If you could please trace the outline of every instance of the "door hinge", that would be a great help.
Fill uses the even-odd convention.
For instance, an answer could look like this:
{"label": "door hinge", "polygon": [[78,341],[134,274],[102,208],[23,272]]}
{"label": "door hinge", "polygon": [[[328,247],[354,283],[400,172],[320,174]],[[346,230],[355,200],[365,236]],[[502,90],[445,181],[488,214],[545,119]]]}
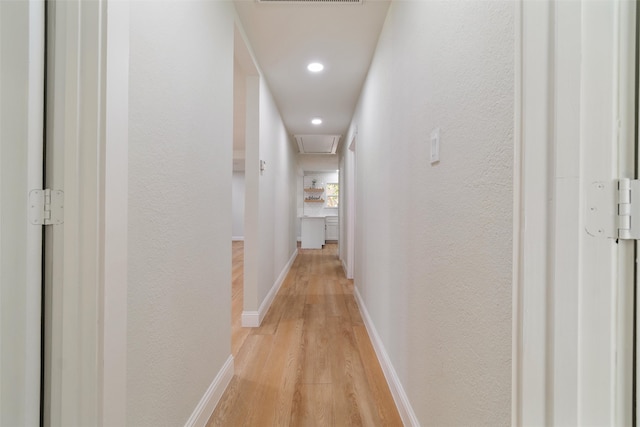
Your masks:
{"label": "door hinge", "polygon": [[588,210],[586,220],[586,232],[592,236],[624,240],[640,240],[640,202],[636,201],[640,196],[640,180],[624,178],[607,182],[594,182],[589,189],[588,200]]}
{"label": "door hinge", "polygon": [[64,192],[59,190],[43,189],[45,190],[31,190],[29,194],[29,214],[31,224],[38,225],[58,225],[64,222]]}

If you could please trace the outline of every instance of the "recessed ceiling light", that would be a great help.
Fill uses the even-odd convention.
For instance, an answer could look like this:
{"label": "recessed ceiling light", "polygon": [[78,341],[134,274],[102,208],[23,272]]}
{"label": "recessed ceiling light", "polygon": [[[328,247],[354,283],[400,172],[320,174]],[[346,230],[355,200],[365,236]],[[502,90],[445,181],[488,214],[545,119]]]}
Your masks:
{"label": "recessed ceiling light", "polygon": [[324,68],[323,64],[317,62],[313,62],[308,65],[308,70],[312,72],[319,72],[323,70]]}
{"label": "recessed ceiling light", "polygon": [[315,125],[320,125],[322,122],[323,121],[319,118],[316,118],[312,119],[311,123]]}

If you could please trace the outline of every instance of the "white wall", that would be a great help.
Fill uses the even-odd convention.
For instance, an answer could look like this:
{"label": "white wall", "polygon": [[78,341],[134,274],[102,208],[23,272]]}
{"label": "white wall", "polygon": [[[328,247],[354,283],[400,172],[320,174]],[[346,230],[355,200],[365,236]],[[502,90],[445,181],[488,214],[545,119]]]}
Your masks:
{"label": "white wall", "polygon": [[[292,142],[284,126],[279,112],[264,78],[256,76],[249,76],[247,82],[247,121],[245,187],[246,193],[245,216],[245,282],[243,324],[255,324],[254,321],[247,321],[248,316],[264,315],[268,305],[268,294],[273,290],[291,258],[297,250],[296,241],[296,158]],[[259,169],[259,160],[265,161],[265,169],[261,173]]]}
{"label": "white wall", "polygon": [[265,81],[261,78],[260,91],[260,159],[266,161],[266,169],[259,179],[260,217],[259,221],[260,237],[260,270],[258,288],[258,304],[262,302],[296,249],[296,238],[293,227],[295,223],[295,155],[292,143],[282,121],[281,117]]}
{"label": "white wall", "polygon": [[239,240],[244,237],[244,216],[245,208],[244,210],[245,202],[245,176],[244,172],[233,172],[232,181],[232,237]]}
{"label": "white wall", "polygon": [[[514,4],[510,2],[433,2],[393,2],[346,142],[351,140],[357,126],[356,168],[357,198],[355,284],[421,425],[508,425],[510,421],[511,391],[511,313],[513,116],[514,88]],[[429,135],[434,128],[441,128],[440,164],[429,164]]]}
{"label": "white wall", "polygon": [[129,237],[127,392],[127,424],[132,426],[161,425],[184,425],[216,375],[230,356],[231,210],[231,186],[233,74],[233,5],[229,2],[192,1],[188,2],[131,2],[130,50]]}
{"label": "white wall", "polygon": [[[337,170],[339,163],[339,157],[337,154],[333,155],[329,154],[299,154],[297,156],[298,169],[305,171],[314,171]],[[345,142],[341,141],[341,146]]]}
{"label": "white wall", "polygon": [[[321,187],[326,189],[326,183],[339,183],[339,176],[338,172],[316,172],[308,171],[304,172],[303,181],[303,188],[310,188],[312,185],[312,179],[316,178],[316,187],[320,188]],[[326,202],[326,192],[323,196],[325,203],[304,203],[304,198],[305,194],[303,192],[299,192],[297,196],[303,200],[303,215],[312,216],[321,216],[338,215],[338,208],[325,208]]]}

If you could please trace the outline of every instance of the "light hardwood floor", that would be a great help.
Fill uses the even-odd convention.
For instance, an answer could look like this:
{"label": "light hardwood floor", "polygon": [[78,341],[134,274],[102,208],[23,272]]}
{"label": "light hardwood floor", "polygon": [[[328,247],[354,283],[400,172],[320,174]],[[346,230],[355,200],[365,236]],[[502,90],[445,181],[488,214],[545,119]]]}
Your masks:
{"label": "light hardwood floor", "polygon": [[346,279],[336,254],[337,246],[329,243],[323,250],[301,250],[262,324],[259,328],[241,328],[240,323],[242,304],[243,242],[233,242],[232,349],[235,360],[235,374],[207,426],[403,426],[385,380],[353,296],[353,282]]}

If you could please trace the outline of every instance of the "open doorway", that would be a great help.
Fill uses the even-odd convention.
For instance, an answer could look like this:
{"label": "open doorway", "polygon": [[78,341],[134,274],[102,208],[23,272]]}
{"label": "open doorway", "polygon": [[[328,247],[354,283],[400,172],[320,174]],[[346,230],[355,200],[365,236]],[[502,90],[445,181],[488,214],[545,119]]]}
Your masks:
{"label": "open doorway", "polygon": [[346,249],[347,253],[346,262],[346,275],[348,279],[354,279],[355,249],[355,228],[356,206],[356,136],[354,136],[348,148],[347,155],[347,192],[347,210],[346,214],[347,218],[347,242]]}
{"label": "open doorway", "polygon": [[347,278],[354,279],[355,243],[356,189],[356,165],[355,158],[356,136],[355,134],[348,143],[347,149],[343,151],[340,161],[340,178],[342,189],[340,196],[341,201],[340,206],[340,245],[339,249],[340,259]]}
{"label": "open doorway", "polygon": [[[245,256],[252,243],[252,239],[246,239],[247,223],[252,224],[253,219],[251,215],[247,215],[247,205],[251,208],[253,199],[257,197],[257,191],[252,190],[256,183],[250,177],[248,186],[246,181],[247,145],[247,134],[252,135],[257,124],[248,110],[250,104],[253,108],[256,101],[250,85],[258,73],[241,32],[236,26],[234,33],[234,82],[233,95],[234,99],[233,116],[233,155],[232,188],[232,262],[231,341],[232,355],[237,354],[250,330],[242,325],[242,316],[244,309],[245,287]],[[249,151],[253,152],[253,144]]]}
{"label": "open doorway", "polygon": [[241,325],[241,317],[243,309],[244,281],[244,232],[245,210],[245,137],[246,111],[246,85],[243,67],[238,63],[237,54],[234,63],[234,107],[233,158],[232,181],[232,300],[231,304],[232,326],[231,342],[232,354],[236,355],[246,336]]}

